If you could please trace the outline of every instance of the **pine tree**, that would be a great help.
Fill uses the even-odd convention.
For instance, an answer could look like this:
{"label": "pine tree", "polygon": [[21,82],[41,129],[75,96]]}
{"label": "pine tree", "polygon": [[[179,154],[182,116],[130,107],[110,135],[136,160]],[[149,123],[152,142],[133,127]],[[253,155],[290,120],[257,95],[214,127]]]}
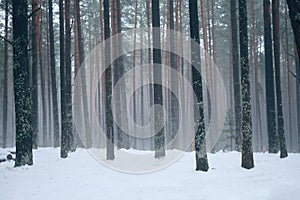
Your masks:
{"label": "pine tree", "polygon": [[252,132],[251,109],[251,97],[250,92],[249,69],[248,47],[247,12],[247,0],[239,0],[239,22],[240,44],[240,59],[241,75],[242,97],[242,168],[250,169],[254,167],[253,155],[252,144]]}
{"label": "pine tree", "polygon": [[278,153],[278,136],[276,131],[275,112],[275,105],[274,82],[273,61],[272,50],[272,46],[271,27],[270,4],[270,0],[264,0],[264,30],[265,64],[265,76],[266,90],[267,118],[268,135],[269,143],[269,153]]}
{"label": "pine tree", "polygon": [[232,58],[233,72],[233,76],[234,82],[233,80],[234,88],[234,92],[235,112],[235,122],[236,128],[235,133],[236,131],[235,138],[236,138],[235,143],[235,149],[239,151],[241,150],[242,139],[241,130],[241,104],[240,83],[240,75],[239,62],[238,41],[238,37],[237,16],[237,9],[236,0],[231,0],[231,5],[230,9],[231,17],[231,27],[232,47]]}
{"label": "pine tree", "polygon": [[[192,41],[191,43],[192,63],[192,77],[193,89],[196,95],[196,100],[197,108],[199,112],[199,119],[196,120],[195,146],[196,160],[196,171],[200,170],[201,171],[208,171],[209,168],[206,150],[205,133],[204,111],[203,104],[202,78],[200,72],[200,47],[199,28],[198,11],[197,0],[189,0],[189,5],[190,27],[190,33]],[[199,70],[198,72],[197,67]]]}
{"label": "pine tree", "polygon": [[16,124],[16,157],[15,166],[29,165],[33,165],[32,142],[33,136],[31,118],[32,120],[31,111],[32,105],[32,101],[30,93],[29,80],[29,74],[28,51],[28,14],[27,16],[28,7],[27,0],[13,0],[12,2],[13,10],[12,15],[13,13],[13,67],[15,108]]}
{"label": "pine tree", "polygon": [[280,67],[280,36],[279,9],[279,0],[272,0],[272,5],[273,25],[273,30],[274,50],[275,74],[276,86],[276,96],[277,102],[276,100],[277,108],[277,125],[279,138],[280,150],[280,158],[284,158],[288,156],[287,154],[285,138],[284,131],[284,120],[282,104],[281,88]]}
{"label": "pine tree", "polygon": [[[153,47],[153,69],[154,91],[154,104],[157,105],[162,105],[163,103],[162,84],[161,86],[162,80],[162,70],[160,64],[161,66],[161,43],[160,38],[161,40],[160,33],[160,17],[159,0],[152,0],[152,23],[153,31],[152,29]],[[156,134],[155,137],[155,158],[161,158],[165,156],[165,146],[164,127],[162,127],[164,119],[163,112],[162,110],[157,109],[157,106],[155,111],[154,122],[154,130]]]}

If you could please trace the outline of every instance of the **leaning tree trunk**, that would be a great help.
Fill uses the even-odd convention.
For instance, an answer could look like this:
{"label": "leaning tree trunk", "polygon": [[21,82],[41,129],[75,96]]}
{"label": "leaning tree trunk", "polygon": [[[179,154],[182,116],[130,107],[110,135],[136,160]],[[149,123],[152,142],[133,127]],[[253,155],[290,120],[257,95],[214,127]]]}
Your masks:
{"label": "leaning tree trunk", "polygon": [[15,166],[29,165],[33,165],[32,142],[32,125],[31,121],[32,117],[31,115],[32,101],[30,93],[29,76],[28,49],[28,23],[27,8],[28,10],[27,0],[13,0],[12,4],[13,8],[13,73],[14,81],[13,79],[14,87],[15,110],[16,122],[16,155]]}
{"label": "leaning tree trunk", "polygon": [[286,148],[285,134],[284,131],[284,120],[282,104],[281,86],[280,69],[280,25],[279,21],[280,17],[279,8],[279,0],[272,0],[272,5],[273,25],[273,30],[274,50],[275,71],[276,87],[276,96],[277,102],[276,100],[277,106],[277,125],[279,138],[280,150],[280,158],[284,158],[288,156]]}
{"label": "leaning tree trunk", "polygon": [[192,76],[193,89],[196,95],[196,100],[197,108],[199,113],[199,117],[196,122],[195,144],[196,162],[196,170],[204,171],[208,171],[209,168],[206,150],[205,133],[204,111],[203,104],[203,100],[202,79],[200,66],[200,47],[199,28],[198,11],[197,0],[189,0],[189,4],[190,26],[190,33],[192,41],[191,42]]}
{"label": "leaning tree trunk", "polygon": [[[153,69],[154,91],[154,104],[157,105],[161,105],[162,107],[163,101],[162,84],[162,79],[161,56],[161,52],[160,29],[160,19],[159,0],[152,0],[152,23],[153,31],[152,29],[153,47]],[[155,112],[154,120],[155,142],[155,158],[161,158],[165,156],[165,140],[163,123],[164,119],[163,112],[157,107],[156,107],[154,112]]]}
{"label": "leaning tree trunk", "polygon": [[241,74],[242,98],[242,168],[250,169],[254,167],[253,155],[252,144],[252,132],[251,109],[251,97],[250,92],[249,69],[248,47],[247,12],[247,0],[239,0],[239,22],[240,44],[240,52],[241,60],[240,58]]}

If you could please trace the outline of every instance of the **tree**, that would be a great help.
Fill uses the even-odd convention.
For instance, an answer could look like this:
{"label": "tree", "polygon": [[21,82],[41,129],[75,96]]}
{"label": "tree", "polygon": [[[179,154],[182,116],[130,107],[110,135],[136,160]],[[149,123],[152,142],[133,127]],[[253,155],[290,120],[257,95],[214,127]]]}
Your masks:
{"label": "tree", "polygon": [[32,62],[32,109],[32,118],[33,138],[33,147],[37,149],[38,143],[39,124],[38,121],[39,117],[38,102],[38,43],[37,39],[38,33],[38,15],[37,10],[39,9],[38,6],[38,0],[32,0],[32,25],[31,29],[32,33]]}
{"label": "tree", "polygon": [[269,141],[269,153],[278,153],[278,136],[276,130],[275,112],[274,79],[273,65],[272,46],[271,27],[270,4],[270,0],[264,0],[263,4],[264,6],[264,40],[265,46],[264,44],[265,50],[265,74],[266,94],[267,116],[268,137]]}
{"label": "tree", "polygon": [[[161,86],[162,80],[162,70],[160,64],[161,66],[161,52],[160,29],[160,17],[159,0],[152,0],[152,24],[153,30],[152,28],[153,48],[153,69],[154,91],[154,104],[157,105],[162,105],[163,103],[162,84]],[[156,134],[154,140],[155,138],[155,158],[161,158],[165,156],[165,142],[163,122],[164,120],[163,111],[157,107],[155,107],[154,122],[154,130]]]}
{"label": "tree", "polygon": [[250,90],[249,71],[248,45],[247,14],[247,0],[239,0],[239,22],[240,44],[240,59],[241,75],[242,97],[242,168],[250,169],[254,167],[253,154],[252,145],[252,141],[251,106],[251,99]]}
{"label": "tree", "polygon": [[32,142],[32,138],[33,134],[32,129],[32,124],[31,122],[32,118],[31,114],[32,100],[30,95],[29,74],[28,51],[28,18],[27,13],[28,9],[27,0],[12,0],[13,12],[13,73],[14,91],[15,105],[16,127],[16,155],[15,166],[29,165],[33,165]]}
{"label": "tree", "polygon": [[284,158],[288,156],[287,154],[285,138],[284,131],[284,120],[282,104],[281,88],[280,67],[280,37],[279,12],[279,0],[272,0],[272,5],[273,25],[273,30],[274,50],[275,71],[276,87],[276,96],[277,102],[276,100],[277,108],[277,125],[279,138],[280,148],[280,158]]}
{"label": "tree", "polygon": [[104,16],[104,27],[105,49],[105,64],[106,68],[105,73],[105,87],[106,93],[105,98],[105,102],[106,116],[105,114],[106,122],[106,126],[107,146],[107,160],[112,160],[115,158],[114,153],[114,132],[113,119],[113,115],[111,106],[112,98],[112,80],[111,59],[111,48],[110,33],[109,12],[109,0],[103,0]]}
{"label": "tree", "polygon": [[51,83],[52,91],[53,111],[52,110],[53,114],[54,134],[54,147],[58,147],[59,145],[60,138],[59,137],[59,132],[58,105],[56,79],[56,73],[55,54],[54,39],[53,20],[53,11],[52,0],[50,0],[48,1],[49,7],[49,26],[50,46],[50,56],[51,74],[51,78],[52,82]]}
{"label": "tree", "polygon": [[203,104],[202,76],[199,69],[199,72],[196,68],[200,67],[200,47],[199,28],[198,11],[197,0],[189,0],[189,5],[190,27],[190,33],[192,41],[191,43],[192,65],[192,77],[193,89],[196,95],[196,100],[197,108],[199,112],[199,118],[196,121],[195,145],[196,167],[196,171],[200,170],[201,171],[208,171],[209,168],[206,150],[205,133],[204,111]]}
{"label": "tree", "polygon": [[8,0],[6,0],[5,3],[5,35],[4,54],[4,85],[3,83],[4,88],[3,101],[3,147],[6,148],[7,146],[7,123],[8,113],[7,109],[8,103]]}
{"label": "tree", "polygon": [[238,43],[238,35],[237,18],[236,7],[237,9],[236,0],[231,0],[230,12],[231,14],[231,24],[232,54],[233,75],[234,92],[235,112],[235,123],[236,127],[235,132],[236,130],[235,139],[236,137],[235,144],[235,149],[239,151],[241,150],[242,139],[241,130],[241,109],[240,78],[239,60]]}

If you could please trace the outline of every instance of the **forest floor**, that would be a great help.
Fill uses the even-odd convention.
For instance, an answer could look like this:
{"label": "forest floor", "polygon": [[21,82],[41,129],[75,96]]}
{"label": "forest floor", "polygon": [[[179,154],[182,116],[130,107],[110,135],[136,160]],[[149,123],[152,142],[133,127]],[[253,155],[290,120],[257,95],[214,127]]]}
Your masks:
{"label": "forest floor", "polygon": [[[105,200],[113,200],[117,199],[128,200],[170,200],[199,200],[204,199],[209,200],[213,199],[217,200],[221,199],[240,200],[263,200],[267,199],[274,200],[280,200],[284,199],[295,200],[299,200],[300,194],[300,154],[289,154],[289,157],[285,159],[279,159],[279,155],[274,155],[259,153],[255,153],[255,168],[251,170],[246,170],[240,167],[240,153],[234,152],[224,153],[208,154],[210,169],[207,173],[194,171],[194,153],[186,153],[178,160],[173,164],[166,168],[153,173],[135,175],[116,171],[102,165],[89,154],[87,150],[83,149],[78,149],[74,152],[66,159],[59,158],[59,149],[49,148],[41,148],[34,151],[34,165],[14,168],[14,161],[0,163],[0,200],[65,200],[69,199],[76,200],[94,200],[98,199]],[[0,154],[6,154],[10,149],[0,149]]]}

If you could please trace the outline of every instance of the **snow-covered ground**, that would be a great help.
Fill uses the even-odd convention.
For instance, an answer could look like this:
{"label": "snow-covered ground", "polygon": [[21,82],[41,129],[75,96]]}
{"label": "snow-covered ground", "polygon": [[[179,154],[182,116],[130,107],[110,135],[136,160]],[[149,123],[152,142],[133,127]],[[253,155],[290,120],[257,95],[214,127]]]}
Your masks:
{"label": "snow-covered ground", "polygon": [[[226,153],[220,152],[216,154],[209,154],[209,160],[210,170],[206,173],[194,171],[194,153],[185,153],[183,157],[170,166],[162,170],[152,173],[136,175],[119,172],[106,167],[101,164],[96,160],[84,149],[79,149],[75,152],[70,154],[69,158],[65,159],[59,158],[59,149],[47,148],[42,148],[34,151],[34,165],[14,168],[14,162],[8,162],[0,163],[0,200],[65,200],[69,199],[76,200],[113,200],[117,199],[128,200],[168,200],[191,200],[212,199],[263,200],[267,199],[274,200],[300,200],[300,154],[289,154],[288,158],[281,160],[278,155],[262,154],[255,154],[255,168],[251,170],[245,170],[240,167],[240,154],[236,152]],[[0,154],[5,154],[8,149],[0,149]]]}

